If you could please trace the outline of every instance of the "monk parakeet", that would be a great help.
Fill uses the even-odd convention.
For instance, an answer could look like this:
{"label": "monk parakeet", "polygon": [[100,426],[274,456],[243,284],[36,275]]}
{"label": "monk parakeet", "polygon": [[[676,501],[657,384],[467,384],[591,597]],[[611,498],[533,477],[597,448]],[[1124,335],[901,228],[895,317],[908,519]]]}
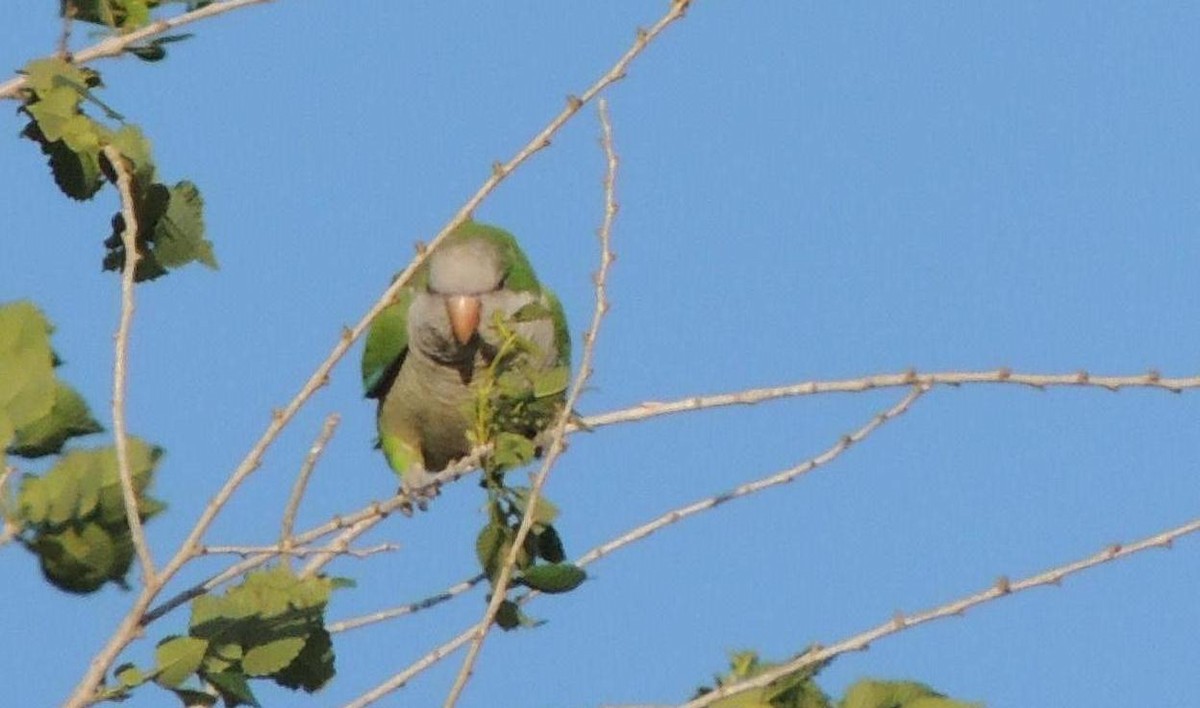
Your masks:
{"label": "monk parakeet", "polygon": [[569,335],[561,304],[550,290],[543,288],[513,235],[498,228],[468,220],[439,244],[394,302],[375,319],[366,341],[362,363],[363,382],[366,395],[379,401],[377,420],[380,447],[406,489],[425,484],[427,471],[439,471],[470,452],[472,445],[503,435],[534,448],[512,434],[531,440],[551,423],[563,403],[570,353]]}

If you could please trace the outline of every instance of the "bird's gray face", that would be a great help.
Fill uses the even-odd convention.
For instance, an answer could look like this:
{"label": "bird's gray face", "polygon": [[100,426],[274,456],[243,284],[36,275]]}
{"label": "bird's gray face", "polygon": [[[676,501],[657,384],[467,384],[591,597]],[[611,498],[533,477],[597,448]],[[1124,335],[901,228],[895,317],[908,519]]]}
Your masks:
{"label": "bird's gray face", "polygon": [[481,298],[500,289],[503,285],[504,270],[501,263],[501,255],[492,243],[482,240],[473,240],[448,245],[435,251],[431,256],[428,286],[428,294],[432,299],[441,300],[453,336],[460,346],[466,346],[478,332],[481,318],[482,306]]}

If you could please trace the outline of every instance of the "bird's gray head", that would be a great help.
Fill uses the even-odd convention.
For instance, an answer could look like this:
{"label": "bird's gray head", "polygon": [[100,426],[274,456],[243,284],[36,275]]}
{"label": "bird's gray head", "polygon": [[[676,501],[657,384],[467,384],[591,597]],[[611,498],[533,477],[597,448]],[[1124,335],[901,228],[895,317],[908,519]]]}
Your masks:
{"label": "bird's gray head", "polygon": [[454,243],[450,243],[434,251],[430,258],[428,286],[432,293],[443,295],[480,295],[495,291],[501,287],[504,274],[500,254],[494,244],[484,239],[473,239]]}
{"label": "bird's gray head", "polygon": [[[503,288],[505,271],[500,250],[486,238],[448,242],[430,255],[427,292],[420,294],[414,303],[413,322],[418,328],[414,342],[432,356],[448,359],[471,355],[465,349],[477,335],[484,310],[484,300]],[[442,334],[448,331],[453,341]]]}

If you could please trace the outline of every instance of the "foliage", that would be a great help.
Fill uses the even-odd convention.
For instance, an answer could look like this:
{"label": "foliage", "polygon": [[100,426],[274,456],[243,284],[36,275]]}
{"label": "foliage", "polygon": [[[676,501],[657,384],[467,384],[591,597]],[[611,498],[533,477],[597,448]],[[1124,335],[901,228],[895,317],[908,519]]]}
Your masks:
{"label": "foliage", "polygon": [[249,573],[241,584],[229,589],[223,596],[207,595],[194,600],[188,635],[167,636],[157,644],[154,667],[142,670],[129,663],[114,670],[115,683],[103,689],[107,698],[122,698],[139,685],[152,681],[173,692],[187,705],[216,703],[216,698],[202,689],[207,686],[229,706],[259,706],[249,681],[267,679],[281,686],[313,693],[331,680],[335,673],[331,636],[325,627],[324,612],[332,591],[346,583],[325,577],[298,577],[285,565]]}
{"label": "foliage", "polygon": [[[826,661],[787,674],[763,688],[745,691],[721,699],[711,704],[715,708],[832,708],[835,704],[816,684],[815,677],[827,665]],[[968,703],[949,698],[920,683],[900,681],[884,681],[864,679],[849,687],[844,698],[836,703],[837,708],[980,708],[980,704]],[[715,687],[703,687],[696,692],[697,698],[718,688],[751,679],[779,666],[781,664],[760,661],[757,652],[743,651],[731,655],[729,673],[715,678]]]}
{"label": "foliage", "polygon": [[[763,688],[744,692],[718,700],[712,705],[716,708],[832,708],[832,702],[815,683],[814,678],[826,664],[822,663],[786,675]],[[725,675],[715,677],[715,687],[701,687],[696,693],[697,698],[718,688],[750,679],[779,665],[760,661],[756,652],[743,651],[732,654],[730,660],[730,671]]]}
{"label": "foliage", "polygon": [[[45,578],[61,589],[77,593],[91,593],[110,581],[124,587],[134,552],[121,489],[114,447],[65,452],[43,475],[25,474],[15,497],[3,497],[0,510],[23,546],[38,556]],[[68,439],[101,431],[81,396],[53,374],[60,363],[50,347],[51,325],[34,305],[23,301],[0,306],[0,441],[8,454],[29,459],[59,454]],[[130,463],[140,519],[147,520],[162,510],[164,505],[146,494],[161,450],[133,438],[128,441]]]}
{"label": "foliage", "polygon": [[[214,269],[218,267],[212,245],[205,237],[202,197],[194,184],[185,180],[170,186],[158,181],[149,143],[139,129],[101,101],[93,94],[102,84],[99,74],[56,57],[31,61],[22,71],[28,79],[23,90],[21,111],[30,118],[21,135],[37,143],[48,158],[54,180],[64,194],[78,201],[92,198],[106,181],[116,184],[116,174],[105,153],[106,146],[117,149],[133,175],[132,187],[137,225],[136,241],[141,257],[134,272],[136,281],[152,280],[188,263],[198,262]],[[105,270],[122,270],[126,258],[121,234],[125,231],[125,217],[118,211],[112,221],[112,235],[103,242],[107,250],[102,262]],[[99,107],[107,119],[123,123],[115,130],[83,112],[84,101]],[[93,5],[113,11],[113,4],[100,1]],[[139,3],[130,3],[120,7],[131,8]]]}
{"label": "foliage", "polygon": [[[565,364],[545,370],[535,364],[545,358],[540,350],[513,327],[513,323],[554,316],[545,308],[535,303],[522,307],[508,322],[497,312],[491,324],[500,343],[488,369],[477,379],[472,415],[473,426],[469,434],[474,445],[492,444],[492,451],[482,462],[484,470],[483,484],[488,491],[488,520],[476,539],[476,556],[485,575],[493,584],[515,541],[524,514],[529,507],[530,488],[506,484],[505,473],[528,463],[540,453],[534,439],[556,421],[563,406],[570,371]],[[520,585],[545,593],[565,593],[577,588],[587,577],[580,567],[567,562],[562,540],[553,524],[559,513],[556,506],[540,495],[532,509],[533,526],[517,555],[513,586]],[[504,629],[537,624],[508,599],[497,616],[497,624]]]}
{"label": "foliage", "polygon": [[[60,0],[60,15],[75,20],[103,26],[120,31],[128,31],[143,27],[150,23],[152,11],[163,5],[163,0]],[[167,0],[184,4],[189,11],[211,4],[211,0]],[[133,50],[136,56],[146,59]],[[155,60],[163,58],[159,56]]]}

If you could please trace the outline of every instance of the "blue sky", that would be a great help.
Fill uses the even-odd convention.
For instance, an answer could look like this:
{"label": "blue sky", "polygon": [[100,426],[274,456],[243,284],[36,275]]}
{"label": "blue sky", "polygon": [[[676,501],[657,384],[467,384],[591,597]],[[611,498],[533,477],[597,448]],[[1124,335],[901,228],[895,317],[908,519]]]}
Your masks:
{"label": "blue sky", "polygon": [[[740,3],[698,1],[686,20],[670,29],[608,94],[621,164],[611,301],[584,414],[701,393],[904,370],[969,370],[1008,366],[1017,371],[1194,374],[1200,340],[1193,314],[1200,257],[1199,7],[1086,2]],[[188,269],[141,288],[131,350],[130,429],[167,449],[156,489],[172,508],[148,527],[156,559],[166,557],[269,420],[411,256],[413,242],[431,237],[487,175],[611,64],[666,3],[342,3],[284,0],[201,23],[164,63],[101,61],[105,100],[150,135],[163,179],[197,181],[222,270]],[[742,647],[777,658],[982,589],[1001,575],[1017,578],[1190,520],[1198,514],[1197,395],[980,386],[936,390],[862,445],[802,480],[680,523],[595,565],[581,590],[532,605],[544,627],[490,637],[461,706],[575,706],[683,700]],[[913,679],[990,706],[1189,706],[1200,688],[1197,542],[1193,539],[894,637],[835,662],[821,677],[831,694],[863,676]],[[576,436],[546,490],[560,508],[568,553],[576,555],[672,508],[795,464],[822,451],[904,394],[893,390],[807,398],[665,418]],[[115,193],[79,205],[58,194],[11,103],[0,147],[0,192],[6,200],[0,301],[32,297],[55,322],[64,375],[103,413],[107,410],[118,280],[98,270]],[[516,232],[542,277],[560,293],[577,335],[590,315],[603,164],[591,107],[487,202],[477,216]],[[325,415],[339,411],[344,420],[319,469],[300,519],[308,527],[389,494],[394,480],[371,444],[374,412],[357,389],[357,348],[274,448],[210,533],[209,543],[272,543],[288,485]],[[64,697],[133,597],[113,588],[81,600],[48,589],[30,556],[11,546],[0,553],[6,588],[0,626],[21,639],[0,664],[13,705],[51,705]],[[365,541],[403,544],[398,554],[331,566],[360,584],[334,598],[334,620],[425,597],[472,573],[482,494],[471,481],[449,487],[427,515],[390,518]],[[485,605],[479,591],[434,611],[337,636],[339,677],[312,704],[344,703],[479,619]],[[52,49],[59,30],[49,3],[14,0],[0,29],[0,60],[8,72]],[[439,705],[462,659],[455,654],[384,704]],[[126,657],[145,662],[156,638],[186,627],[182,612],[156,623]],[[297,698],[262,688],[265,705],[301,704]],[[151,688],[128,705],[163,705],[164,694]],[[185,578],[222,567],[208,559]]]}

